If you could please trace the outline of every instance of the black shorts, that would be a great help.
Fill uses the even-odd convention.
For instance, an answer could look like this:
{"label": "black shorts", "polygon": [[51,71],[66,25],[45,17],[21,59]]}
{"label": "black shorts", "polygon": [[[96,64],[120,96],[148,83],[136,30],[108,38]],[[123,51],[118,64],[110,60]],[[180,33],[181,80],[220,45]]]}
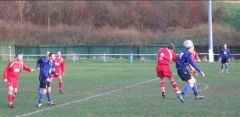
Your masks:
{"label": "black shorts", "polygon": [[221,61],[222,64],[228,63],[228,59],[226,58],[222,58]]}
{"label": "black shorts", "polygon": [[190,72],[186,69],[178,69],[177,72],[179,76],[182,80],[183,81],[187,81],[191,79],[191,77]]}
{"label": "black shorts", "polygon": [[39,87],[42,88],[46,88],[51,87],[51,83],[46,81],[40,81]]}

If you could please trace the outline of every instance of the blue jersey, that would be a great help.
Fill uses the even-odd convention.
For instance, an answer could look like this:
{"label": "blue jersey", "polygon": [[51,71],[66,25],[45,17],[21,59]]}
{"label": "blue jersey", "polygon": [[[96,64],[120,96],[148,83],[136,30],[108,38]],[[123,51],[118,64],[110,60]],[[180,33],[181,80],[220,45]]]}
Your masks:
{"label": "blue jersey", "polygon": [[230,52],[228,48],[222,48],[219,53],[220,57],[224,59],[230,59]]}
{"label": "blue jersey", "polygon": [[191,53],[185,48],[181,53],[179,56],[178,60],[176,62],[176,68],[182,70],[183,69],[187,69],[189,66],[190,65],[194,67],[198,72],[201,72],[201,70],[197,65],[192,58]]}
{"label": "blue jersey", "polygon": [[49,75],[54,74],[56,74],[55,69],[55,62],[53,60],[49,60]]}
{"label": "blue jersey", "polygon": [[38,60],[36,64],[36,68],[40,67],[38,68],[40,68],[39,80],[42,81],[46,81],[49,77],[50,79],[50,75],[55,73],[54,71],[55,63],[47,58],[46,57],[42,57],[39,59]]}
{"label": "blue jersey", "polygon": [[48,67],[44,64],[47,64],[49,60],[46,56],[44,57],[42,57],[38,59],[36,64],[36,68],[40,68],[40,70],[48,69],[46,68]]}

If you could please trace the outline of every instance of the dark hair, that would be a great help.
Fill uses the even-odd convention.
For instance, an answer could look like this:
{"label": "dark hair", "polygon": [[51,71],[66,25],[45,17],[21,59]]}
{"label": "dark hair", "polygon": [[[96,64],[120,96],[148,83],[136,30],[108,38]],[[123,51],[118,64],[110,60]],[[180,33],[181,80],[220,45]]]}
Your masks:
{"label": "dark hair", "polygon": [[174,50],[175,46],[173,43],[168,43],[170,44],[166,47],[169,49],[170,49]]}
{"label": "dark hair", "polygon": [[17,53],[15,54],[15,58],[16,58],[21,54]]}
{"label": "dark hair", "polygon": [[49,56],[50,58],[52,54],[55,54],[51,52],[50,52]]}

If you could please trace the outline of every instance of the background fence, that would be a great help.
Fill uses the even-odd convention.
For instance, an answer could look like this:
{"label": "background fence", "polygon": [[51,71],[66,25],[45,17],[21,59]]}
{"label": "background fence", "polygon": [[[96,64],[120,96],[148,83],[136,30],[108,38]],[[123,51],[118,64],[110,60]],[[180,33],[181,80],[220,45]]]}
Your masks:
{"label": "background fence", "polygon": [[[42,45],[34,46],[16,45],[10,46],[11,48],[7,45],[4,45],[0,46],[0,59],[8,59],[9,57],[10,49],[12,54],[13,56],[16,52],[21,53],[24,55],[25,59],[35,59],[39,57],[40,56],[44,56],[44,55],[47,50],[53,52],[57,51],[61,51],[65,59],[79,60],[80,59],[100,59],[104,61],[116,59],[129,61],[136,60],[155,60],[156,58],[156,54],[159,49],[160,48],[165,47],[165,45],[161,45],[141,46],[119,46],[121,45],[115,46],[102,46],[90,45],[92,46],[80,45],[71,46],[63,45]],[[195,46],[196,51],[200,54],[200,58],[203,60],[207,60],[208,56],[208,47],[206,46]],[[235,60],[236,60],[240,59],[240,55],[237,53],[240,53],[240,48],[237,46],[229,46],[231,52],[233,56],[231,57]],[[221,47],[219,46],[215,46],[214,49],[215,57],[215,61],[219,59],[218,55],[218,51],[219,51]],[[179,54],[183,48],[181,47],[183,46],[178,46],[175,48],[175,52]]]}
{"label": "background fence", "polygon": [[[108,57],[114,57],[114,55],[118,55],[120,57],[125,58],[127,57],[123,54],[156,54],[159,48],[163,47],[165,46],[58,46],[60,45],[54,46],[28,46],[16,45],[15,47],[15,51],[19,53],[23,53],[25,55],[39,55],[44,54],[47,50],[53,52],[58,50],[62,52],[62,54],[69,54],[69,55],[73,54],[77,54],[88,55],[88,56],[85,57],[90,57],[89,55],[94,54],[92,55],[103,54],[108,55]],[[149,59],[155,59],[155,57],[151,56],[146,56],[148,60]],[[180,48],[176,48],[176,50],[181,50]],[[140,56],[136,56],[139,58],[140,58]],[[122,54],[124,55],[119,55]]]}

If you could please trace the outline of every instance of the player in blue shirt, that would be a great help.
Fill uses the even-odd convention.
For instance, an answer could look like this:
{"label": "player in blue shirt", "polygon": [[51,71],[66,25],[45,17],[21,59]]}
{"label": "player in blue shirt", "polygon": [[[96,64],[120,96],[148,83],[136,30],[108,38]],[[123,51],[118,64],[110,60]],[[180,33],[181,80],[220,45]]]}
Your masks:
{"label": "player in blue shirt", "polygon": [[179,56],[178,60],[176,62],[176,66],[178,75],[179,75],[183,82],[184,81],[188,83],[182,90],[182,93],[178,95],[178,99],[179,98],[181,102],[185,102],[184,101],[183,97],[192,89],[194,93],[196,101],[198,99],[203,99],[204,97],[205,96],[200,96],[198,92],[197,84],[195,79],[192,74],[191,76],[189,69],[190,71],[190,65],[196,69],[203,77],[205,77],[204,73],[197,65],[192,58],[191,54],[194,50],[194,46],[191,40],[186,40],[183,44],[185,48],[184,49]]}
{"label": "player in blue shirt", "polygon": [[[53,102],[51,93],[50,76],[51,74],[55,74],[54,69],[55,66],[54,63],[53,59],[55,58],[55,54],[47,52],[46,51],[46,55],[45,57],[41,57],[37,62],[36,64],[36,68],[40,70],[39,79],[39,87],[38,98],[38,102],[36,106],[37,108],[41,107],[43,98],[45,94],[47,94],[48,100],[48,105],[56,105]],[[49,58],[48,56],[49,54]]]}
{"label": "player in blue shirt", "polygon": [[228,49],[226,44],[224,44],[222,49],[221,49],[219,53],[221,61],[221,70],[222,74],[225,70],[226,73],[229,73],[228,68],[228,61],[229,61],[231,56],[230,53],[229,49]]}

